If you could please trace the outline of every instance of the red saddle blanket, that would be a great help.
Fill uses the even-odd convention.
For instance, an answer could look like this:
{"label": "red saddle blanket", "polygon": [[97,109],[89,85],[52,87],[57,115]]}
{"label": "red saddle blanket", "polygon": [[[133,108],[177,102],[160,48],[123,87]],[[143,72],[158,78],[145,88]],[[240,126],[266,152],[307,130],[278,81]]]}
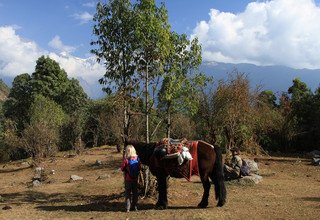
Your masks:
{"label": "red saddle blanket", "polygon": [[190,154],[191,154],[193,159],[191,160],[190,161],[190,172],[188,178],[186,178],[189,182],[192,175],[198,175],[199,177],[198,160],[198,156],[197,151],[198,145],[198,141],[191,141],[193,142],[189,142],[187,146],[188,146]]}
{"label": "red saddle blanket", "polygon": [[183,146],[187,147],[193,159],[191,160],[186,161],[181,165],[178,164],[178,162],[177,158],[163,159],[158,159],[158,162],[159,166],[160,166],[166,170],[166,173],[172,177],[178,177],[176,178],[182,177],[190,181],[192,175],[198,175],[199,177],[198,160],[198,156],[197,151],[198,145],[198,141],[191,141],[190,142],[186,142]]}

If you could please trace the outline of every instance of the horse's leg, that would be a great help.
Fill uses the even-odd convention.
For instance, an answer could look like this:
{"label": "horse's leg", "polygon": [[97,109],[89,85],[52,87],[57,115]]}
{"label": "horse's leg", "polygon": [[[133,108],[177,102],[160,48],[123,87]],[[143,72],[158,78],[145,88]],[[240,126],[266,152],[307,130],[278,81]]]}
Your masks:
{"label": "horse's leg", "polygon": [[201,180],[203,187],[204,190],[201,202],[198,205],[198,207],[202,208],[206,208],[208,205],[208,199],[211,185],[207,174],[206,174],[202,176],[201,175]]}
{"label": "horse's leg", "polygon": [[156,204],[157,207],[161,209],[166,209],[167,207],[168,202],[167,199],[167,178],[164,176],[159,176],[157,177],[158,185],[158,200]]}

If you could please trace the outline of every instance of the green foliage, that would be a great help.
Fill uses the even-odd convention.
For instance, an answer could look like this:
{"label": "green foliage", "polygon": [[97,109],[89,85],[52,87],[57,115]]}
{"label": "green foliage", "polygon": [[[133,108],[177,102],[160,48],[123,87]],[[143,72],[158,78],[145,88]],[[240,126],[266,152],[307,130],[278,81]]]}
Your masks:
{"label": "green foliage", "polygon": [[61,106],[52,100],[41,95],[35,95],[34,100],[30,108],[30,124],[23,130],[21,139],[21,143],[24,149],[37,161],[44,157],[49,156],[56,152],[59,139],[59,132],[60,128],[63,124],[66,116]]}
{"label": "green foliage", "polygon": [[[34,157],[41,157],[50,154],[56,150],[59,139],[59,133],[62,126],[68,124],[68,129],[72,134],[65,132],[63,138],[68,139],[68,144],[73,146],[75,142],[81,140],[84,122],[84,113],[88,100],[87,96],[80,85],[77,79],[73,79],[69,80],[65,71],[61,69],[58,63],[48,57],[41,56],[37,61],[35,71],[31,76],[27,73],[19,75],[14,79],[13,86],[7,99],[4,104],[4,114],[5,118],[10,119],[16,124],[17,129],[15,130],[17,137],[21,140],[20,145]],[[41,130],[41,128],[43,133],[39,133],[40,139],[35,141],[36,136],[32,137],[33,134]],[[41,148],[42,141],[44,148]],[[65,143],[63,140],[59,143]]]}
{"label": "green foliage", "polygon": [[96,55],[98,63],[103,62],[106,68],[106,71],[103,78],[100,79],[100,83],[106,85],[105,90],[110,93],[114,89],[118,91],[122,91],[129,94],[135,87],[137,82],[137,78],[135,75],[135,54],[137,42],[134,32],[135,30],[133,9],[130,0],[111,0],[106,4],[98,3],[94,17],[95,24],[93,28],[93,32],[96,36],[97,40],[91,42],[91,45],[98,47],[90,51]]}
{"label": "green foliage", "polygon": [[59,104],[60,104],[65,112],[70,115],[75,114],[81,114],[81,113],[87,106],[88,102],[88,98],[82,87],[80,86],[79,81],[75,79],[70,79],[72,80],[68,80],[67,85],[65,92],[61,95]]}
{"label": "green foliage", "polygon": [[5,101],[4,106],[4,113],[5,117],[10,119],[16,122],[18,130],[19,131],[23,130],[25,126],[25,125],[29,123],[29,109],[33,99],[32,96],[31,78],[27,73],[25,73],[15,77],[7,100]]}
{"label": "green foliage", "polygon": [[98,3],[94,17],[95,24],[93,30],[94,34],[97,36],[97,40],[91,42],[91,45],[98,47],[90,51],[96,55],[98,63],[99,62],[103,61],[106,69],[104,76],[98,81],[106,86],[104,90],[109,94],[114,91],[115,92],[122,96],[121,103],[124,109],[123,120],[123,139],[124,143],[128,139],[129,122],[129,115],[128,110],[131,108],[129,103],[132,95],[139,87],[139,79],[135,72],[136,68],[136,59],[138,39],[136,38],[135,27],[135,18],[133,8],[130,0],[112,0],[105,4]]}
{"label": "green foliage", "polygon": [[35,71],[32,75],[32,79],[30,83],[32,88],[33,93],[42,95],[51,99],[60,104],[60,99],[63,93],[66,91],[68,83],[67,73],[64,70],[60,68],[59,64],[55,61],[48,57],[41,56],[36,63]]}
{"label": "green foliage", "polygon": [[170,26],[168,22],[168,13],[164,5],[162,4],[158,8],[154,0],[139,0],[134,8],[135,14],[135,34],[138,41],[138,47],[137,54],[139,62],[139,69],[144,72],[148,70],[149,78],[152,79],[158,75],[164,61],[169,54],[171,48],[170,39]]}
{"label": "green foliage", "polygon": [[201,47],[199,44],[197,39],[195,39],[190,43],[186,35],[179,35],[175,33],[170,34],[173,47],[169,56],[166,60],[165,69],[164,67],[165,73],[163,79],[162,86],[159,92],[159,107],[165,109],[167,121],[167,136],[170,136],[171,118],[171,113],[180,112],[195,114],[199,105],[199,95],[203,88],[210,80],[209,78],[197,71],[198,67],[201,63]]}
{"label": "green foliage", "polygon": [[20,144],[20,140],[16,133],[17,133],[16,123],[13,121],[9,119],[5,119],[3,122],[3,130],[1,134],[0,135],[0,161],[6,161],[10,160],[12,153],[17,150]]}
{"label": "green foliage", "polygon": [[55,102],[41,95],[36,95],[30,109],[30,124],[33,125],[41,123],[45,124],[49,127],[47,128],[58,129],[63,124],[66,117],[66,116],[61,106],[59,105]]}
{"label": "green foliage", "polygon": [[85,124],[85,131],[84,135],[85,139],[84,140],[87,146],[97,146],[107,144],[107,143],[114,144],[121,140],[121,135],[123,134],[122,109],[119,104],[113,96],[109,96],[105,99],[101,100],[91,101],[87,113],[87,118]]}
{"label": "green foliage", "polygon": [[36,163],[40,162],[42,158],[50,156],[56,153],[57,147],[57,145],[59,138],[57,131],[53,128],[47,123],[43,122],[39,122],[39,123],[29,125],[22,133],[21,142],[22,146],[30,156],[32,156],[34,160]]}
{"label": "green foliage", "polygon": [[276,101],[277,99],[274,93],[272,92],[274,91],[268,90],[264,90],[266,91],[262,91],[259,95],[259,100],[261,103],[261,105],[266,104],[270,106],[271,107],[275,107],[277,106]]}

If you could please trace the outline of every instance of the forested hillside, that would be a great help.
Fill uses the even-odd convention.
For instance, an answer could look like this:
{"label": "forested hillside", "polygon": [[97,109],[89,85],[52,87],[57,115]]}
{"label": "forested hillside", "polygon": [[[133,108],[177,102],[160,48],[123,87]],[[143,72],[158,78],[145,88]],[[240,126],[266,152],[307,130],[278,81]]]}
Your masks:
{"label": "forested hillside", "polygon": [[2,101],[6,100],[10,90],[8,86],[4,83],[2,79],[0,79],[0,102],[4,102]]}

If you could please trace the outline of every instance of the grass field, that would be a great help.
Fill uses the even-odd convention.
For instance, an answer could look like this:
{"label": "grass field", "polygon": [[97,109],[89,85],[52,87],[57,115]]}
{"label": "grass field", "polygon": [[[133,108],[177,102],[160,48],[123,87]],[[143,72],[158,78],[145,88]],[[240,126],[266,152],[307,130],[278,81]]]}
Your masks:
{"label": "grass field", "polygon": [[[258,157],[260,170],[264,181],[254,186],[245,186],[227,185],[227,204],[221,208],[217,208],[212,186],[209,202],[209,207],[201,210],[196,207],[202,197],[202,186],[198,177],[193,177],[191,183],[183,179],[170,179],[169,196],[169,208],[165,210],[158,210],[154,209],[156,197],[139,199],[139,211],[126,213],[125,209],[123,187],[123,176],[119,169],[121,162],[121,154],[117,153],[115,147],[102,147],[88,150],[81,155],[73,157],[66,157],[64,152],[55,157],[45,160],[42,165],[47,171],[55,170],[55,174],[50,174],[46,184],[36,187],[28,187],[35,172],[29,165],[20,161],[0,165],[0,219],[319,219],[320,207],[320,167],[310,165],[310,160],[293,157]],[[73,174],[83,177],[84,180],[72,182],[67,181]],[[103,164],[99,166],[95,165],[96,160],[101,160]],[[10,208],[4,211],[5,207]]]}

